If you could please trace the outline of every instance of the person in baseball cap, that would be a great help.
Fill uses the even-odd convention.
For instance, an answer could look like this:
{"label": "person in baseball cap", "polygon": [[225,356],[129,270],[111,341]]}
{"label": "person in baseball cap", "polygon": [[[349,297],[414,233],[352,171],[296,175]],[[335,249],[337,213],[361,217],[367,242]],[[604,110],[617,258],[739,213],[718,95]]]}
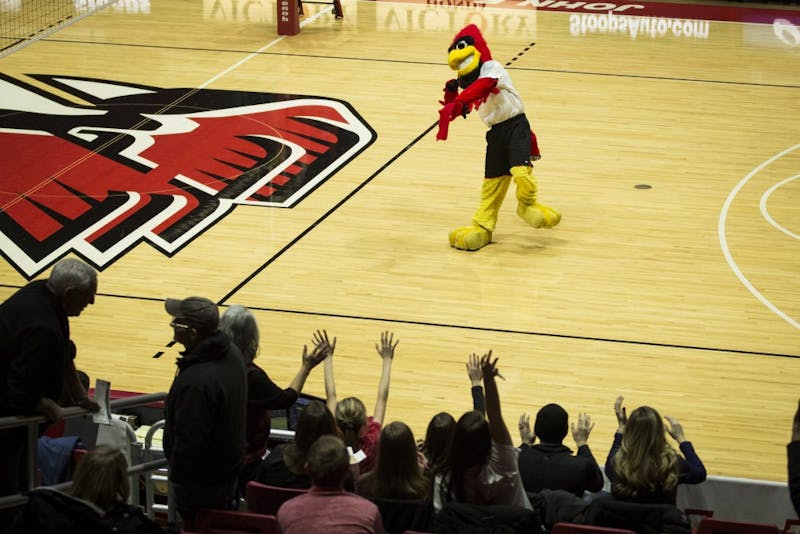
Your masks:
{"label": "person in baseball cap", "polygon": [[219,313],[217,305],[207,298],[194,296],[183,299],[177,299],[167,298],[165,302],[165,309],[174,319],[172,326],[178,328],[183,327],[192,328],[200,332],[210,333],[215,331],[219,324]]}
{"label": "person in baseball cap", "polygon": [[217,305],[207,298],[194,296],[183,299],[165,299],[165,309],[172,318],[173,340],[185,347],[176,361],[178,370],[165,400],[163,448],[168,464],[175,506],[184,523],[185,530],[195,531],[195,519],[200,509],[235,509],[238,505],[236,480],[244,459],[247,403],[247,382],[243,356],[226,333],[219,329],[220,316]]}

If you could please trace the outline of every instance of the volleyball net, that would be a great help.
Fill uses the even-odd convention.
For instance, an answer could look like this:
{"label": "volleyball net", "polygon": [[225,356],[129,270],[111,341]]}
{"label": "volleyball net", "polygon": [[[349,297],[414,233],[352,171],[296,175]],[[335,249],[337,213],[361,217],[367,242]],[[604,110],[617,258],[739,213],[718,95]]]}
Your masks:
{"label": "volleyball net", "polygon": [[98,11],[115,2],[117,0],[0,0],[0,58],[5,56],[53,33],[66,26]]}

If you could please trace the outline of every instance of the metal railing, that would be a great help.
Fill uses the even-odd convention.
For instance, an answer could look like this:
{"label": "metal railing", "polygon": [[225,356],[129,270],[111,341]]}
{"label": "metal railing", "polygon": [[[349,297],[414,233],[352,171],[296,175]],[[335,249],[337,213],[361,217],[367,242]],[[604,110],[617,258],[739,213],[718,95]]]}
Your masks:
{"label": "metal railing", "polygon": [[[27,416],[12,416],[0,418],[0,430],[26,426],[26,441],[25,470],[27,483],[24,492],[33,489],[37,478],[39,425],[50,422],[42,415],[31,415]],[[157,393],[138,395],[109,401],[109,409],[112,413],[127,408],[145,405],[165,400],[167,393],[161,392]],[[138,474],[151,472],[166,466],[166,459],[138,462],[141,456],[137,455],[135,464],[132,456],[128,472],[133,483],[132,488],[138,500]],[[0,509],[19,506],[27,502],[27,498],[22,492],[11,496],[0,497]],[[85,409],[75,406],[63,408],[64,420],[92,413]],[[50,486],[59,490],[70,489],[72,481]]]}
{"label": "metal railing", "polygon": [[[148,431],[143,443],[132,444],[131,464],[128,471],[131,482],[131,494],[132,504],[139,505],[139,475],[145,475],[145,512],[153,519],[156,512],[166,513],[168,523],[176,523],[176,509],[171,505],[174,500],[168,476],[168,466],[166,458],[154,459],[159,454],[163,454],[162,450],[152,447],[152,443],[156,433],[163,430],[164,420],[154,422]],[[27,486],[26,491],[33,489],[38,469],[37,447],[39,435],[38,426],[49,421],[43,416],[32,415],[30,416],[14,416],[0,418],[0,430],[23,426],[27,426],[27,450],[26,458]],[[126,408],[144,405],[165,400],[167,393],[154,393],[113,400],[109,403],[109,411],[113,413]],[[0,497],[0,509],[20,506],[28,502],[24,492],[9,496]],[[294,437],[295,431],[271,428],[269,436],[271,441],[290,442]],[[155,498],[156,494],[154,486],[156,482],[166,482],[168,490],[166,504],[158,504]],[[64,408],[64,420],[89,414],[88,410],[78,407]],[[47,487],[63,491],[69,490],[73,483],[69,481]]]}

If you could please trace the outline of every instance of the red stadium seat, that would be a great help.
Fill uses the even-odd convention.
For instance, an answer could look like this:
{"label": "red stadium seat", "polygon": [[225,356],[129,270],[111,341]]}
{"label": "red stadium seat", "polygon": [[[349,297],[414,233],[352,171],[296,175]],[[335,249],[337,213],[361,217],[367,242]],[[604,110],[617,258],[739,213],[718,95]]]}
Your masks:
{"label": "red stadium seat", "polygon": [[635,532],[627,529],[621,529],[605,527],[567,523],[558,523],[553,526],[550,534],[636,534]]}
{"label": "red stadium seat", "polygon": [[210,510],[206,509],[198,512],[195,522],[194,532],[201,534],[276,534],[278,530],[277,520],[274,516],[244,512],[221,510]]}
{"label": "red stadium seat", "polygon": [[245,490],[245,498],[247,511],[254,513],[272,515],[276,515],[278,510],[283,503],[292,498],[306,493],[308,490],[304,489],[286,488],[267,485],[254,481],[249,481]]}
{"label": "red stadium seat", "polygon": [[780,534],[780,529],[775,525],[749,523],[743,522],[722,520],[706,517],[700,523],[697,530],[697,534]]}

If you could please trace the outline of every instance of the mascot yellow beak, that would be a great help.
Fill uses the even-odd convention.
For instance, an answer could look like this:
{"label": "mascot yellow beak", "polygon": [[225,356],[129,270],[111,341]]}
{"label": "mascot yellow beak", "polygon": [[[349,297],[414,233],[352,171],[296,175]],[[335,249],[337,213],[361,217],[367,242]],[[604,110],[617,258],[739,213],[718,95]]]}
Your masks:
{"label": "mascot yellow beak", "polygon": [[481,54],[474,46],[470,45],[463,48],[456,47],[451,50],[448,55],[448,64],[451,69],[457,72],[458,76],[464,76],[470,73],[479,67]]}

